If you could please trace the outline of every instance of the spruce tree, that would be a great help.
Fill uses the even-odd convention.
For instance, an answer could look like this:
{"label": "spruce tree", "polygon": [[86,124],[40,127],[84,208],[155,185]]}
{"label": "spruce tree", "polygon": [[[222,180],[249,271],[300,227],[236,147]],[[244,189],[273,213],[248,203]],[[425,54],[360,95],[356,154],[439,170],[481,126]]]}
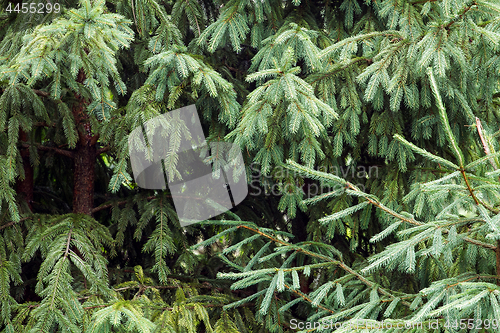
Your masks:
{"label": "spruce tree", "polygon": [[[0,34],[0,325],[2,332],[286,332],[298,331],[361,332],[366,328],[386,332],[437,332],[496,331],[500,326],[500,156],[499,138],[500,6],[494,0],[365,0],[303,1],[70,0],[33,2],[41,12],[31,12],[29,3],[1,1]],[[195,103],[208,141],[228,141],[242,147],[250,195],[239,206],[215,218],[185,227],[180,226],[169,191],[139,189],[132,176],[128,143],[129,133],[166,112]],[[172,155],[166,168],[175,169],[178,156]]]}

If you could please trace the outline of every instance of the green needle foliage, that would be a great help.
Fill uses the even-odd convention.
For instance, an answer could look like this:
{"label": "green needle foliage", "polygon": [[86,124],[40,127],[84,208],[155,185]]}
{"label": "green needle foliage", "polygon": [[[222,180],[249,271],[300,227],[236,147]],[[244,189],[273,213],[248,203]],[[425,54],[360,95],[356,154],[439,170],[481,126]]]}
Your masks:
{"label": "green needle foliage", "polygon": [[[235,333],[282,332],[495,332],[500,326],[500,5],[494,0],[294,0],[290,1],[206,0],[67,0],[59,2],[61,12],[48,11],[47,2],[0,2],[0,332],[92,333],[103,332]],[[250,195],[235,208],[208,221],[181,228],[170,191],[139,189],[132,176],[128,136],[136,128],[172,110],[195,103],[208,141],[227,141],[242,147]],[[162,164],[169,175],[179,175],[177,164],[181,156],[171,149]],[[185,134],[186,123],[168,122],[173,148]]]}

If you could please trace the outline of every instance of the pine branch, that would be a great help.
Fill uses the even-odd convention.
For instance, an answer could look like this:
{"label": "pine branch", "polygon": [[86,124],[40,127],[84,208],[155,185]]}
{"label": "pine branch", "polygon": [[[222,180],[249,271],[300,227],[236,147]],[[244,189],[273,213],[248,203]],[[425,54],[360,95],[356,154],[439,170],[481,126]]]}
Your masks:
{"label": "pine branch", "polygon": [[[360,274],[340,261],[331,258],[296,246],[300,244],[292,244],[281,240],[276,237],[267,234],[257,229],[245,225],[241,225],[237,228],[244,228],[250,230],[263,236],[275,242],[288,247],[293,248],[298,252],[301,252],[309,256],[315,257],[332,263],[333,264],[337,265],[347,272],[354,275],[360,281],[370,288],[373,288],[374,283],[368,280]],[[388,291],[378,286],[377,291],[384,295],[393,298],[397,298]],[[410,307],[411,304],[407,302],[404,301],[400,302],[408,307]]]}
{"label": "pine branch", "polygon": [[[35,143],[35,147],[36,146],[38,150],[45,151],[52,151],[60,155],[72,158],[75,158],[75,153],[71,151],[57,148],[55,147],[51,147],[45,146],[41,144]],[[28,148],[32,145],[24,143],[20,145],[24,148]]]}
{"label": "pine branch", "polygon": [[497,246],[495,251],[496,259],[496,267],[497,281],[497,285],[499,285],[500,287],[500,240],[497,240]]}
{"label": "pine branch", "polygon": [[33,89],[33,92],[39,96],[44,97],[48,97],[50,94],[47,92],[39,90]]}
{"label": "pine branch", "polygon": [[[476,125],[485,153],[487,156],[491,154],[489,144],[484,136],[484,130],[481,123],[480,119],[476,116]],[[500,240],[497,240],[497,245],[495,250],[496,262],[496,270],[498,281],[497,279],[497,283],[500,287]],[[498,166],[493,158],[490,158],[489,160],[494,170],[498,170]],[[498,214],[498,212],[495,213]]]}
{"label": "pine branch", "polygon": [[[300,173],[310,177],[310,176],[314,176],[316,178],[324,178],[338,182],[348,189],[354,192],[359,196],[364,198],[373,205],[387,213],[391,215],[404,222],[412,224],[416,226],[421,226],[425,224],[418,221],[413,218],[406,217],[398,213],[386,206],[379,202],[379,200],[372,196],[368,195],[359,189],[351,183],[343,179],[328,173],[321,172],[304,167],[293,161],[289,161],[292,170],[294,169]],[[475,240],[464,236],[463,240],[476,245],[493,250],[496,250],[497,247],[493,245]],[[445,234],[449,233],[449,230],[443,228],[442,232]],[[284,167],[291,168],[286,166]]]}
{"label": "pine branch", "polygon": [[[482,242],[468,237],[464,237],[463,240],[476,245],[480,246],[484,248],[490,249],[496,251],[497,251],[498,246],[494,246],[494,245]],[[443,233],[447,233],[450,231],[446,230],[443,230]]]}
{"label": "pine branch", "polygon": [[[419,226],[423,225],[423,223],[419,222],[414,219],[406,217],[394,211],[382,204],[369,198],[364,198],[377,207],[381,209],[387,213],[403,221],[414,225]],[[468,237],[464,237],[463,240],[476,245],[496,251],[497,247],[493,245],[476,240]],[[352,183],[347,182],[347,186],[352,190],[362,192],[351,184]],[[445,234],[449,233],[449,230],[443,228],[443,233]]]}
{"label": "pine branch", "polygon": [[472,1],[468,6],[464,8],[461,14],[456,17],[452,18],[448,24],[443,27],[448,30],[452,24],[461,19],[468,11],[472,9],[473,5],[474,6],[478,4],[474,1]]}
{"label": "pine branch", "polygon": [[412,4],[417,4],[431,2],[436,2],[441,0],[416,0],[418,1],[409,2]]}
{"label": "pine branch", "polygon": [[433,73],[432,68],[428,67],[427,71],[430,81],[432,90],[435,96],[441,119],[443,126],[444,126],[446,135],[452,149],[454,150],[455,156],[458,160],[459,164],[459,169],[466,184],[468,190],[476,205],[481,205],[493,212],[498,214],[500,210],[496,210],[485,203],[479,200],[475,194],[473,189],[465,172],[463,160],[463,155],[460,149],[452,132],[448,119],[446,111],[442,102],[436,82]]}
{"label": "pine branch", "polygon": [[[477,116],[476,119],[476,127],[482,143],[486,156],[491,154],[488,142],[487,142],[485,137],[484,134],[484,130],[481,123],[480,119]],[[496,163],[493,158],[490,158],[489,160],[495,171],[496,169],[497,171],[498,167]]]}
{"label": "pine branch", "polygon": [[310,82],[311,84],[329,77],[334,76],[339,72],[351,66],[352,65],[362,61],[364,61],[369,65],[374,62],[372,58],[360,57],[355,57],[350,60],[347,64],[339,64],[336,66],[330,71],[326,73],[323,73],[314,75],[315,79]]}
{"label": "pine branch", "polygon": [[20,219],[20,220],[16,222],[17,221],[11,221],[7,223],[0,226],[0,230],[1,230],[8,227],[13,225],[19,222],[20,222],[33,218],[32,216],[28,216],[30,217],[25,217]]}
{"label": "pine branch", "polygon": [[96,154],[99,155],[103,153],[107,152],[111,150],[111,146],[109,145],[104,146],[106,147],[102,147],[98,149],[97,148]]}
{"label": "pine branch", "polygon": [[[114,202],[106,204],[101,205],[92,209],[92,214],[94,214],[96,212],[109,208],[113,207],[115,205],[122,205],[127,203],[131,201],[132,200],[124,200],[122,201]],[[148,201],[149,201],[156,198],[156,196],[149,196],[145,199]]]}
{"label": "pine branch", "polygon": [[[288,284],[284,283],[285,287],[290,291],[296,294],[308,302],[312,304],[313,302],[313,300],[301,292],[291,287]],[[317,307],[321,309],[329,312],[333,314],[336,313],[335,311],[320,304],[318,304]]]}
{"label": "pine branch", "polygon": [[69,231],[67,240],[66,247],[64,255],[64,257],[67,257],[69,253],[70,249],[71,236],[72,236],[73,229],[71,228]]}
{"label": "pine branch", "polygon": [[[121,201],[103,204],[99,206],[92,209],[92,214],[99,211],[109,208],[113,207],[115,205],[122,205],[127,203],[131,201],[132,200],[125,200]],[[204,201],[206,200],[206,198],[192,197],[188,197],[184,196],[184,198],[193,200]],[[156,196],[150,196],[146,197],[147,202],[158,197]],[[172,197],[171,195],[165,195],[165,197],[169,198],[173,198]],[[223,203],[221,202],[217,202],[221,204]]]}
{"label": "pine branch", "polygon": [[[50,94],[47,92],[35,89],[32,89],[33,92],[37,95],[43,97],[48,97]],[[2,94],[5,90],[6,89],[2,89]]]}
{"label": "pine branch", "polygon": [[56,125],[55,123],[49,124],[45,122],[37,122],[33,124],[35,125],[33,126],[40,127],[55,127]]}
{"label": "pine branch", "polygon": [[471,187],[470,183],[469,182],[468,178],[465,173],[465,171],[462,166],[460,171],[465,182],[468,190],[470,194],[474,201],[475,201],[476,205],[480,205],[480,203],[477,197],[475,196],[474,191]]}
{"label": "pine branch", "polygon": [[442,124],[445,130],[446,135],[450,145],[453,150],[456,157],[459,163],[460,168],[463,169],[464,167],[463,158],[463,154],[459,148],[455,138],[452,132],[446,111],[439,92],[438,86],[434,77],[432,67],[427,68],[427,73],[429,77],[430,83],[431,88],[434,94],[439,112]]}

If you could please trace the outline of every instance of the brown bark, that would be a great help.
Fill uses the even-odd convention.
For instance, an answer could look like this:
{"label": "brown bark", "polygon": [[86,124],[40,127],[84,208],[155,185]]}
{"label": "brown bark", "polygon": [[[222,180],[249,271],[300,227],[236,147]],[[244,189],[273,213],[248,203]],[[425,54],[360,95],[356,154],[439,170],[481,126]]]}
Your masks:
{"label": "brown bark", "polygon": [[[20,151],[23,163],[24,174],[24,178],[22,181],[19,177],[16,183],[16,192],[22,196],[26,201],[30,210],[32,210],[33,192],[33,168],[30,161],[28,148],[22,148]],[[20,129],[20,135],[19,139],[24,142],[28,141],[28,134]]]}
{"label": "brown bark", "polygon": [[88,142],[78,142],[75,152],[74,167],[74,177],[73,200],[73,213],[83,213],[88,215],[92,215],[94,189],[95,173],[96,145],[93,145]]}
{"label": "brown bark", "polygon": [[[87,102],[80,95],[74,94],[77,102],[73,107],[72,111],[78,130],[79,139],[74,154],[74,176],[73,199],[73,213],[80,213],[92,215],[94,189],[95,175],[95,167],[97,152],[96,144],[97,142],[97,136],[92,134],[90,123],[87,115],[85,109]],[[81,69],[77,78],[77,82],[84,83],[85,75]]]}
{"label": "brown bark", "polygon": [[312,282],[311,280],[311,276],[308,277],[306,276],[301,272],[299,274],[299,278],[300,290],[302,293],[307,294],[310,292],[310,286]]}

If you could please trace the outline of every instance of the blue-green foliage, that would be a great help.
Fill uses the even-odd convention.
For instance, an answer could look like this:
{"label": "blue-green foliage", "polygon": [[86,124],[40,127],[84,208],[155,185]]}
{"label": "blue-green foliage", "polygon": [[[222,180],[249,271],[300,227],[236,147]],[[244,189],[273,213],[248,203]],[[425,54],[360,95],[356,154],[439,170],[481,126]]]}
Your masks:
{"label": "blue-green foliage", "polygon": [[[85,0],[65,2],[61,15],[31,16],[1,14],[0,35],[0,331],[5,332],[290,332],[290,319],[344,323],[357,318],[377,326],[384,318],[394,323],[422,322],[425,326],[405,332],[435,332],[427,325],[434,320],[458,333],[460,318],[500,320],[499,260],[500,256],[500,149],[499,144],[500,6],[494,0],[355,0],[321,1],[233,0],[227,1]],[[133,129],[167,111],[196,103],[208,140],[229,141],[241,146],[249,177],[263,191],[234,210],[198,227],[180,228],[169,192],[139,190],[131,175],[127,136]],[[54,165],[53,154],[72,155],[83,134],[97,138],[100,179],[97,200],[113,202],[92,209],[92,213],[111,208],[106,218],[65,212],[66,197],[44,197],[43,213],[33,213],[16,191],[28,159],[38,177],[46,177],[53,183],[72,172],[67,164]],[[24,291],[29,284],[38,300],[22,303]],[[130,268],[128,277],[110,276],[109,260],[117,271]],[[24,282],[26,266],[38,269],[36,279]],[[165,170],[173,173],[179,156],[170,154]],[[146,266],[126,267],[133,256]],[[361,332],[365,327],[339,329],[334,332]],[[60,187],[71,188],[70,175]],[[312,331],[330,332],[335,330],[312,327]],[[203,273],[220,279],[198,279]],[[309,195],[314,185],[322,191]],[[179,140],[182,126],[174,129]],[[40,151],[48,152],[41,164]]]}

